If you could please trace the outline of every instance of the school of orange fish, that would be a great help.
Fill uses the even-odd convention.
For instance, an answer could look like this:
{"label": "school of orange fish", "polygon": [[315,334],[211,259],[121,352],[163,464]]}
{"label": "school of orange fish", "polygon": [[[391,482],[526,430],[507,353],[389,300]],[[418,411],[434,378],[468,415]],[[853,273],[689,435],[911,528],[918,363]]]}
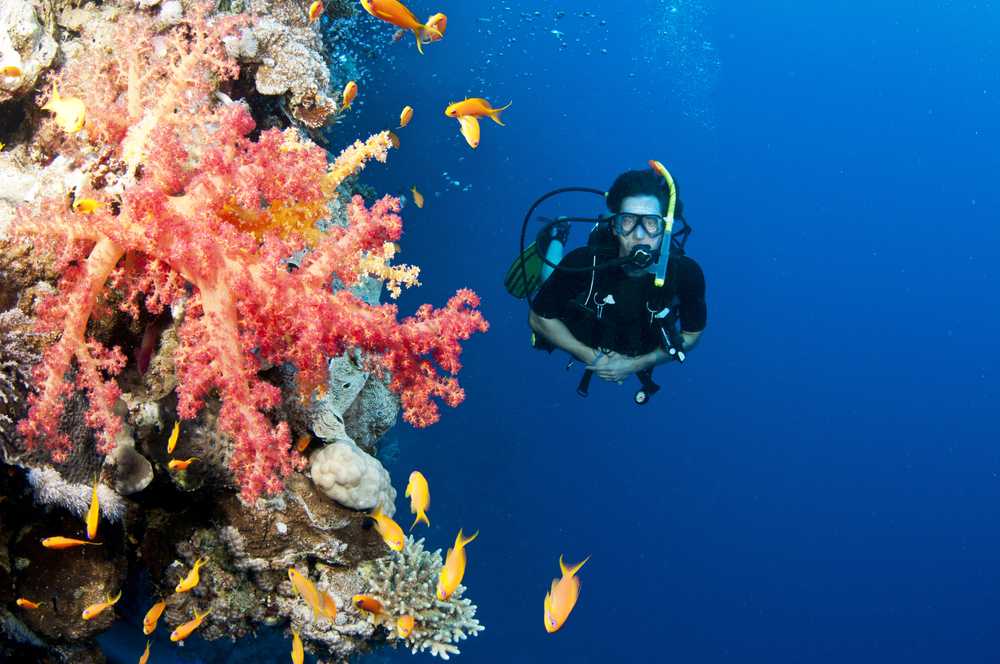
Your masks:
{"label": "school of orange fish", "polygon": [[[400,28],[393,38],[397,42],[408,30],[414,34],[418,51],[423,55],[423,46],[443,39],[448,18],[440,12],[432,15],[422,24],[407,7],[397,0],[359,0],[368,14]],[[576,574],[589,559],[568,567],[560,556],[561,578],[554,579],[543,601],[545,630],[550,633],[560,629],[573,609],[579,596],[580,582]],[[461,134],[472,149],[478,147],[480,139],[479,117],[488,117],[501,126],[500,113],[512,104],[495,109],[485,98],[468,98],[447,105],[443,114],[457,119]],[[465,547],[478,537],[478,532],[466,537],[460,529],[440,571],[436,592],[439,600],[446,600],[454,593],[464,576],[467,561]],[[335,619],[337,604],[327,592],[321,591],[295,568],[289,568],[288,576],[293,588],[312,610],[314,618]],[[79,132],[85,124],[86,110],[82,100],[62,97],[54,86],[52,95],[42,109],[54,113],[56,125],[68,133]],[[40,543],[48,549],[65,549],[102,543],[93,541],[97,534],[100,507],[96,478],[85,522],[87,540],[58,536],[44,538]],[[410,499],[411,512],[416,515],[410,531],[419,523],[430,525],[426,512],[430,504],[429,484],[421,472],[412,471],[404,495]],[[375,521],[375,528],[390,549],[399,553],[405,545],[405,533],[396,522],[377,507],[369,516]],[[382,603],[371,595],[354,595],[351,602],[358,608],[391,625],[393,617],[384,615]],[[209,610],[174,628],[170,636],[171,642],[183,641],[198,629]],[[200,557],[175,588],[176,593],[188,592],[200,583],[200,568],[208,561]],[[160,599],[148,611],[143,620],[144,635],[151,635],[166,606],[166,599]],[[91,620],[115,604],[121,597],[120,590],[117,595],[87,606],[82,613],[82,620]],[[407,638],[415,627],[416,618],[409,614],[395,617],[395,628],[399,638]],[[92,214],[102,204],[92,199],[75,199],[71,207],[79,214]],[[356,81],[349,81],[342,92],[342,109],[349,109],[358,92]],[[304,661],[304,649],[298,631],[293,629],[292,663],[300,664]],[[321,0],[314,0],[307,9],[307,18],[311,24],[322,16],[325,9]],[[168,464],[170,471],[185,471],[197,456],[185,460],[171,459]],[[167,453],[172,456],[179,434],[179,423],[175,423],[167,442]],[[401,110],[399,129],[407,127],[415,110],[407,105]],[[18,77],[23,74],[16,65],[0,67],[0,77]],[[23,597],[15,601],[23,609],[37,609],[42,604]],[[411,191],[415,205],[422,209],[425,199],[414,186]],[[149,640],[137,664],[147,664],[150,654]],[[295,443],[300,453],[309,445],[307,434]],[[389,131],[394,147],[399,147],[399,136]]]}

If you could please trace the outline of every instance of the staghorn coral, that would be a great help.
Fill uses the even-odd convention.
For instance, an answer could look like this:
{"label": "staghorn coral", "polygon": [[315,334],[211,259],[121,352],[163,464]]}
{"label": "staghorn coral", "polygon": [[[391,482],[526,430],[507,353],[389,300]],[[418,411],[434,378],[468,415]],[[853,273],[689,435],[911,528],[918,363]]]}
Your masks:
{"label": "staghorn coral", "polygon": [[[442,310],[422,305],[413,317],[398,321],[394,305],[370,306],[348,291],[330,292],[332,280],[351,286],[367,273],[361,258],[400,238],[399,200],[386,196],[368,209],[358,195],[346,206],[351,225],[321,233],[314,225],[327,214],[339,184],[372,158],[384,162],[390,144],[387,131],[353,144],[329,167],[324,151],[291,131],[267,130],[251,141],[254,121],[242,103],[220,104],[215,92],[219,79],[235,75],[237,67],[222,48],[222,38],[246,22],[239,17],[211,17],[201,5],[165,34],[155,34],[146,22],[126,13],[119,18],[120,49],[96,49],[74,61],[57,77],[61,93],[81,97],[87,106],[87,127],[60,146],[76,163],[101,165],[101,178],[82,183],[76,194],[97,199],[102,205],[92,215],[75,214],[63,196],[20,207],[10,230],[13,237],[52,255],[61,273],[58,291],[38,305],[39,330],[61,333],[32,374],[38,393],[30,395],[28,416],[18,424],[28,450],[44,446],[58,463],[74,450],[74,443],[59,426],[65,400],[75,388],[87,392],[87,424],[94,432],[98,453],[109,454],[123,425],[114,407],[122,391],[114,379],[128,361],[123,351],[88,336],[88,325],[107,316],[115,306],[137,319],[143,308],[154,315],[188,296],[176,354],[178,415],[191,420],[214,393],[222,400],[217,429],[233,443],[230,467],[247,500],[280,490],[283,478],[305,461],[291,449],[288,423],[272,423],[266,414],[280,404],[280,389],[257,375],[264,366],[292,363],[304,399],[326,380],[326,359],[353,349],[363,351],[368,370],[390,378],[389,388],[400,395],[406,421],[424,427],[439,419],[436,397],[453,407],[465,397],[453,375],[460,369],[460,341],[488,328],[473,292],[461,289]],[[309,248],[300,268],[289,273],[284,258]]]}
{"label": "staghorn coral", "polygon": [[363,564],[358,570],[370,585],[370,593],[381,601],[387,615],[395,619],[405,614],[414,615],[414,627],[406,642],[413,654],[429,650],[431,654],[446,660],[452,655],[461,653],[455,643],[485,629],[474,616],[477,608],[469,599],[461,597],[466,588],[461,583],[448,600],[442,601],[436,598],[436,585],[443,562],[440,549],[432,553],[424,550],[423,538],[416,540],[408,535],[404,548],[400,553]]}

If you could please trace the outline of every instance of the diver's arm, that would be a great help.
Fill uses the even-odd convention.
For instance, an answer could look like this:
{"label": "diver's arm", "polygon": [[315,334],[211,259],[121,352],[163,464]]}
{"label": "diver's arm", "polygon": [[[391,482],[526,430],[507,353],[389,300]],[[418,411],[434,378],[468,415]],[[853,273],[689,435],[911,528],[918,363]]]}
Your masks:
{"label": "diver's arm", "polygon": [[[636,366],[636,372],[652,368],[666,362],[676,359],[663,349],[658,347],[651,352],[634,358]],[[693,332],[687,332],[682,330],[680,334],[682,339],[682,350],[687,354],[697,344],[703,331]]]}
{"label": "diver's arm", "polygon": [[532,311],[529,314],[529,325],[534,332],[538,334],[557,347],[567,352],[581,362],[592,363],[598,355],[596,351],[578,340],[561,320],[553,318],[545,318]]}

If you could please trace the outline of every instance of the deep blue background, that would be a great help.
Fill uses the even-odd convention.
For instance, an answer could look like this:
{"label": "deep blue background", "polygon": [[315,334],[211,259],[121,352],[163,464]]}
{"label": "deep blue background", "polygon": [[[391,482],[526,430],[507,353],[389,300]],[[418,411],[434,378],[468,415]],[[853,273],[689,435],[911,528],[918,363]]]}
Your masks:
{"label": "deep blue background", "polygon": [[[466,584],[487,631],[463,644],[460,661],[473,662],[938,662],[1000,662],[1000,429],[995,412],[998,393],[998,231],[1000,11],[990,2],[669,2],[634,0],[618,11],[605,2],[450,2],[410,4],[420,17],[441,10],[450,16],[446,38],[419,56],[407,38],[370,65],[376,79],[362,82],[356,112],[333,131],[335,144],[396,124],[404,103],[416,110],[387,166],[370,165],[363,178],[381,191],[400,192],[415,184],[428,199],[425,208],[406,207],[402,260],[421,265],[423,286],[400,299],[406,314],[424,300],[440,306],[460,286],[479,292],[492,330],[467,343],[461,377],[468,399],[425,431],[399,425],[400,454],[390,467],[399,495],[400,522],[409,522],[402,491],[412,468],[428,475],[433,497],[429,546],[447,548],[459,527],[482,532],[470,548]],[[650,157],[663,161],[677,177],[693,234],[687,249],[706,271],[710,323],[688,363],[656,371],[664,390],[644,409],[631,404],[635,381],[620,387],[596,381],[586,401],[574,393],[580,370],[564,371],[565,355],[530,351],[524,303],[511,299],[502,287],[525,209],[539,194],[562,185],[605,187],[623,170],[642,167]],[[581,599],[563,630],[551,636],[542,627],[542,600],[563,553],[572,562],[593,555],[582,571]],[[483,121],[481,147],[470,150],[442,108],[467,95],[513,103],[502,127]],[[574,199],[557,213],[595,214],[600,200]]]}

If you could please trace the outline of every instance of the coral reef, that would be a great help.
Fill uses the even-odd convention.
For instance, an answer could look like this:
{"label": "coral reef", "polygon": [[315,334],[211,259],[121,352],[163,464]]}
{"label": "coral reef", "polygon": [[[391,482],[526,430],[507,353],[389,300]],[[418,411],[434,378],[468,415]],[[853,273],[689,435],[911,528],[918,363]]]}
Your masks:
{"label": "coral reef", "polygon": [[[375,195],[357,179],[366,162],[386,159],[390,143],[386,131],[353,143],[336,158],[305,136],[328,143],[338,105],[332,88],[355,76],[361,57],[323,53],[334,22],[353,13],[353,1],[332,0],[319,21],[309,24],[302,0],[102,0],[6,0],[0,3],[0,66],[17,65],[21,74],[0,83],[0,247],[0,523],[0,660],[101,663],[94,637],[119,617],[135,620],[139,582],[168,600],[160,629],[167,630],[210,608],[198,636],[244,638],[263,626],[295,628],[321,661],[341,661],[382,641],[383,630],[351,604],[351,595],[387,584],[363,577],[359,568],[390,553],[361,509],[394,510],[395,488],[374,454],[399,415],[417,427],[437,421],[439,402],[455,407],[464,396],[456,380],[462,341],[487,328],[474,293],[462,289],[440,310],[423,305],[408,319],[379,298],[418,284],[416,267],[395,264],[401,230],[400,201]],[[410,644],[447,658],[458,639],[481,629],[467,600],[423,606],[421,583],[406,581],[386,606],[424,611]],[[81,536],[94,478],[99,476],[100,545],[59,551],[40,547],[45,535]],[[292,567],[333,598],[340,611],[333,621],[316,616],[288,583]],[[42,107],[58,87],[61,98],[78,100],[87,109],[83,129],[71,133]],[[417,579],[435,577],[441,562],[412,541],[403,556]],[[79,619],[84,606],[124,590],[123,602],[90,622]],[[185,594],[172,591],[198,558],[207,559],[198,585]],[[38,611],[13,608],[19,595],[41,601]],[[199,458],[186,471],[168,469],[170,459]],[[165,449],[175,421],[181,423],[175,450]]]}
{"label": "coral reef", "polygon": [[460,652],[456,643],[485,629],[474,616],[477,608],[468,598],[462,598],[465,588],[461,583],[447,601],[436,598],[436,585],[443,562],[440,549],[432,553],[424,550],[423,539],[416,540],[408,535],[402,552],[361,565],[360,570],[368,584],[368,592],[381,601],[387,616],[394,620],[403,615],[411,615],[414,619],[414,628],[405,641],[413,653],[426,651],[445,660]]}
{"label": "coral reef", "polygon": [[26,0],[5,0],[0,5],[0,68],[15,67],[19,73],[15,75],[0,74],[0,103],[15,99],[32,91],[40,77],[55,59],[58,49],[55,37],[55,11],[51,3]]}
{"label": "coral reef", "polygon": [[[71,452],[74,443],[59,428],[65,398],[75,387],[61,377],[76,368],[75,388],[88,394],[87,423],[95,432],[98,453],[110,453],[123,423],[113,410],[121,391],[115,380],[128,361],[121,351],[86,336],[88,322],[116,308],[138,318],[141,308],[155,315],[184,296],[188,298],[175,355],[180,417],[195,418],[211,390],[221,395],[218,429],[232,440],[231,468],[247,500],[280,490],[282,478],[304,462],[291,448],[287,423],[270,424],[265,414],[279,403],[280,391],[256,376],[264,364],[293,363],[304,397],[325,381],[325,359],[357,347],[374,371],[391,375],[390,388],[400,395],[405,419],[420,427],[432,423],[439,417],[434,396],[453,406],[464,398],[455,378],[438,374],[458,372],[459,341],[487,328],[471,291],[459,291],[441,311],[423,305],[414,317],[398,323],[392,305],[368,306],[346,291],[329,292],[330,278],[353,285],[364,271],[360,257],[400,237],[399,203],[387,196],[368,209],[358,196],[348,205],[350,227],[321,234],[312,227],[325,214],[338,184],[372,158],[384,161],[390,141],[384,132],[348,147],[328,169],[323,150],[302,140],[294,130],[263,132],[255,142],[247,137],[255,126],[244,105],[215,102],[215,78],[235,75],[235,63],[225,55],[220,41],[241,23],[234,16],[211,19],[196,9],[161,42],[142,21],[119,17],[120,50],[82,55],[57,76],[60,90],[85,100],[88,116],[84,139],[69,136],[61,147],[84,162],[92,157],[115,166],[84,183],[75,195],[94,197],[102,205],[90,215],[76,214],[63,197],[20,207],[11,232],[51,255],[62,270],[58,293],[39,306],[40,329],[62,331],[35,372],[39,393],[30,397],[29,415],[19,426],[29,450],[43,444],[58,462]],[[299,270],[287,272],[281,260],[304,246],[311,248]],[[110,72],[99,86],[91,81],[94,70]]]}

